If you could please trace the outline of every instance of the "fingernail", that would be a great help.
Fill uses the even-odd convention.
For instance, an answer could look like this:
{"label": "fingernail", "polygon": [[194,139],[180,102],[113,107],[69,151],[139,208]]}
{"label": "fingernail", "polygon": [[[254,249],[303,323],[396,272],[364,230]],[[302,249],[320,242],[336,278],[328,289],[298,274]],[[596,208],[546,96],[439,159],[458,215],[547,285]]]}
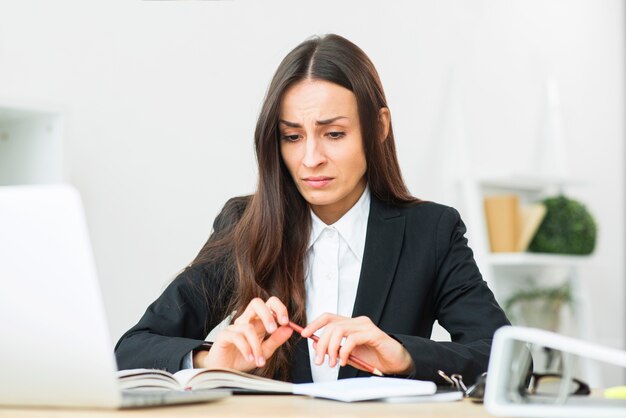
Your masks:
{"label": "fingernail", "polygon": [[254,357],[251,353],[247,358],[249,362],[252,362],[250,363],[254,362]]}
{"label": "fingernail", "polygon": [[262,357],[258,357],[257,362],[259,367],[261,367],[265,365],[265,359]]}
{"label": "fingernail", "polygon": [[322,363],[322,357],[319,355],[317,355],[315,361],[316,364],[319,365]]}
{"label": "fingernail", "polygon": [[289,321],[288,317],[286,316],[282,316],[281,319],[281,323],[286,325]]}
{"label": "fingernail", "polygon": [[276,325],[275,323],[271,323],[268,328],[268,331],[271,333],[275,331],[276,329]]}

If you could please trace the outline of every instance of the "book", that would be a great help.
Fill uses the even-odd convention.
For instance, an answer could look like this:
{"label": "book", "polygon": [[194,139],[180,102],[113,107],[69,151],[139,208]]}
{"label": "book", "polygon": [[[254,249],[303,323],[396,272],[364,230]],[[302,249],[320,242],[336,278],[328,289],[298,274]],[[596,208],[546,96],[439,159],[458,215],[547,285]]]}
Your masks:
{"label": "book", "polygon": [[437,387],[433,382],[398,378],[382,377],[360,377],[324,382],[295,384],[261,377],[230,369],[185,369],[172,374],[164,370],[150,369],[132,369],[118,371],[118,379],[122,390],[193,390],[230,389],[235,392],[285,394],[303,395],[347,402],[370,400],[378,400],[391,397],[398,399],[402,397],[411,397],[436,394]]}
{"label": "book", "polygon": [[540,203],[520,206],[518,195],[495,195],[485,197],[485,213],[489,236],[490,247],[492,252],[525,252],[546,214],[546,206]]}
{"label": "book", "polygon": [[547,208],[544,204],[538,203],[521,207],[520,212],[520,226],[517,249],[518,251],[523,252],[527,250],[530,243],[537,231],[547,212]]}
{"label": "book", "polygon": [[202,390],[222,388],[232,389],[236,391],[244,391],[293,394],[293,384],[286,382],[270,379],[230,369],[198,369],[183,369],[173,374],[164,370],[154,369],[136,369],[122,370],[118,372],[118,380],[122,390],[134,389],[156,390]]}
{"label": "book", "polygon": [[485,197],[484,201],[486,220],[488,231],[490,246],[492,252],[516,252],[518,249],[518,245],[520,222],[520,217],[519,196],[514,195],[497,195]]}

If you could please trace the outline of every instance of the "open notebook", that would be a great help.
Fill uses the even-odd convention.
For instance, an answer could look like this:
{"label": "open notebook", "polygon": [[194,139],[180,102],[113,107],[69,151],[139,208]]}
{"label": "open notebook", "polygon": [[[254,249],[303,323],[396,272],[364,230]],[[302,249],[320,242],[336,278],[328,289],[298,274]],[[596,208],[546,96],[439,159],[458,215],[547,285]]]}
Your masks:
{"label": "open notebook", "polygon": [[228,391],[193,392],[189,391],[150,392],[123,394],[118,383],[112,342],[109,335],[80,197],[71,186],[57,185],[53,186],[0,186],[0,296],[0,329],[2,353],[0,360],[0,405],[94,407],[113,408],[216,400],[229,395]]}
{"label": "open notebook", "polygon": [[433,382],[383,377],[371,377],[344,379],[335,381],[316,383],[294,384],[268,379],[234,370],[224,369],[186,369],[173,374],[161,370],[141,369],[122,370],[118,374],[122,388],[140,390],[153,389],[170,390],[199,390],[221,388],[226,388],[237,392],[242,391],[251,392],[297,394],[348,402],[394,398],[396,402],[405,397],[425,397],[435,394],[437,388]]}

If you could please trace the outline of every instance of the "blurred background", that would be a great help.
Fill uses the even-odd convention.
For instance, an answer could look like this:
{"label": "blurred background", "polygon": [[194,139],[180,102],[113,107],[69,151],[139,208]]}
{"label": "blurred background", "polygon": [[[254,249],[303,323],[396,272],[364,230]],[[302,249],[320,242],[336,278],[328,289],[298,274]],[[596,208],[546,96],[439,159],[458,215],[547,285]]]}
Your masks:
{"label": "blurred background", "polygon": [[[257,176],[253,147],[253,132],[260,105],[274,71],[285,54],[311,34],[338,33],[359,45],[375,63],[387,93],[403,176],[414,196],[456,206],[467,223],[469,240],[485,277],[516,323],[540,326],[616,348],[625,348],[625,156],[624,141],[625,9],[623,0],[563,0],[297,1],[22,1],[0,0],[0,185],[66,181],[78,187],[84,201],[113,341],[138,320],[147,306],[195,256],[211,232],[212,221],[228,198],[254,192]],[[522,236],[524,206],[561,194],[580,204],[595,226],[583,239],[590,251],[546,250],[539,247],[494,248],[493,221],[515,226],[512,237]],[[553,301],[558,309],[532,320],[524,317],[522,301]],[[623,382],[623,370],[607,368],[588,372],[605,386]],[[579,221],[567,217],[554,227],[561,230]],[[531,238],[550,213],[537,215]],[[494,204],[496,216],[485,216],[486,200]],[[439,328],[433,338],[447,338]]]}

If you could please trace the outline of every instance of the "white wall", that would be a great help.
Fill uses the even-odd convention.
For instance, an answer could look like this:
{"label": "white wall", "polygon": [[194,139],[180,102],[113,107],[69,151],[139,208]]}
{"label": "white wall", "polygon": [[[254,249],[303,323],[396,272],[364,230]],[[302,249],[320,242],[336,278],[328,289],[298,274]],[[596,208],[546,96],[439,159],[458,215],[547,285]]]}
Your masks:
{"label": "white wall", "polygon": [[[575,175],[584,181],[569,193],[587,203],[600,224],[596,263],[588,273],[588,290],[594,299],[593,312],[598,342],[623,348],[624,342],[624,85],[624,5],[622,1],[545,0],[485,1],[319,1],[302,4],[289,1],[232,1],[39,2],[0,1],[0,99],[56,104],[67,109],[65,157],[71,180],[83,194],[114,339],[132,325],[173,276],[193,258],[210,232],[212,220],[228,197],[253,192],[257,178],[252,142],[255,120],[269,80],[283,55],[310,34],[336,32],[354,41],[369,54],[381,74],[392,112],[401,164],[409,187],[416,196],[432,200],[443,200],[438,168],[448,153],[438,148],[447,107],[445,93],[451,79],[457,83],[477,175],[528,171],[533,165],[533,147],[540,126],[544,80],[551,75],[559,82],[569,161]],[[608,380],[620,380],[617,371]]]}

